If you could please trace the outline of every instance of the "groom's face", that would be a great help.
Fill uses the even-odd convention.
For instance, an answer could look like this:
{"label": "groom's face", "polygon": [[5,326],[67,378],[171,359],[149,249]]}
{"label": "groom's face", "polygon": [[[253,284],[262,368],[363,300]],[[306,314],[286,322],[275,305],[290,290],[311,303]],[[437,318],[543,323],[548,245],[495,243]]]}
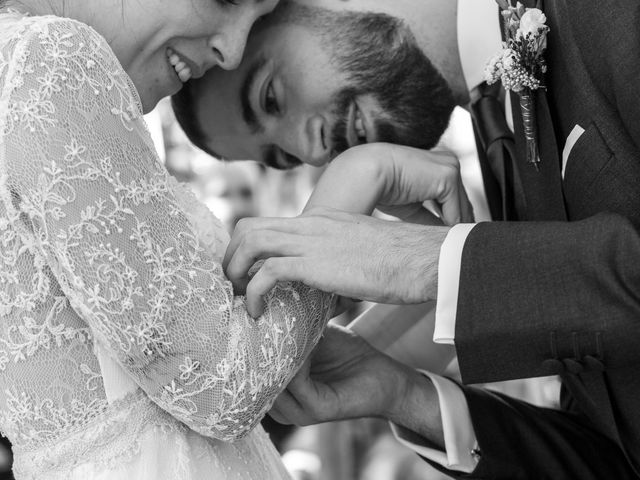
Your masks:
{"label": "groom's face", "polygon": [[435,144],[446,127],[453,105],[449,88],[415,44],[413,37],[397,20],[383,15],[332,13],[322,20],[314,10],[311,14],[315,20],[295,21],[267,21],[252,33],[240,69],[233,71],[213,70],[189,87],[195,101],[191,108],[203,137],[204,147],[218,156],[230,159],[253,159],[277,168],[289,168],[304,162],[320,166],[342,151],[357,144],[380,141],[430,148]]}

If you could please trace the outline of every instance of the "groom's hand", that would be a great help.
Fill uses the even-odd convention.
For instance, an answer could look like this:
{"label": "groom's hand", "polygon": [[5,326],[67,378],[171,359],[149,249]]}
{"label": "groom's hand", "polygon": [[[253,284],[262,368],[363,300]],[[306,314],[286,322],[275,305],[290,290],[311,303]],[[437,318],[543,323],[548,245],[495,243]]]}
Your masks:
{"label": "groom's hand", "polygon": [[400,407],[396,404],[405,392],[400,391],[406,387],[403,376],[397,373],[403,369],[397,367],[393,360],[374,349],[358,335],[345,328],[329,324],[323,337],[309,359],[276,401],[270,414],[278,422],[286,424],[308,425],[329,421],[362,417],[387,417]]}
{"label": "groom's hand", "polygon": [[381,417],[417,432],[437,444],[442,444],[441,422],[437,394],[431,382],[424,376],[374,349],[359,336],[345,328],[329,325],[323,338],[306,363],[275,402],[270,414],[276,421],[286,424],[307,425],[336,420],[365,417]]}
{"label": "groom's hand", "polygon": [[[223,263],[227,275],[238,293],[246,292],[248,312],[256,318],[263,312],[263,297],[280,281],[299,281],[317,289],[346,297],[383,303],[410,304],[436,299],[437,289],[437,271],[440,248],[448,232],[449,227],[427,226],[385,221],[365,216],[318,208],[292,219],[262,218],[245,219],[239,222],[233,235]],[[258,260],[266,259],[259,271],[249,280],[247,272]]]}
{"label": "groom's hand", "polygon": [[[420,303],[436,298],[437,266],[440,248],[449,229],[433,225],[434,217],[421,205],[425,201],[434,201],[440,210],[442,220],[449,225],[473,219],[473,213],[461,181],[458,160],[449,153],[433,152],[387,144],[368,144],[348,150],[333,161],[322,176],[303,215],[295,219],[250,219],[241,221],[236,228],[224,260],[225,271],[238,293],[246,293],[248,312],[256,318],[263,312],[263,297],[280,281],[300,281],[312,287],[346,297],[385,303]],[[408,221],[432,226],[422,226],[376,220],[358,214],[369,214],[377,206]],[[249,282],[248,272],[257,260],[265,260],[264,264]]]}

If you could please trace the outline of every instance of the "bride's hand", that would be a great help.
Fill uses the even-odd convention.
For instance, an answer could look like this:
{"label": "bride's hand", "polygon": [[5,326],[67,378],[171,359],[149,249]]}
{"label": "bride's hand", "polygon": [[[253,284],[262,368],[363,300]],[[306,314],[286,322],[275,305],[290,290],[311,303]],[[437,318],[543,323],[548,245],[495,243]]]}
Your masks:
{"label": "bride's hand", "polygon": [[449,152],[421,150],[397,145],[377,143],[364,145],[350,149],[339,156],[329,165],[319,181],[304,211],[322,207],[369,215],[376,208],[410,222],[417,215],[430,224],[436,223],[422,206],[425,201],[433,200],[444,224],[450,225],[473,221],[473,211],[461,181],[459,163],[456,157]]}

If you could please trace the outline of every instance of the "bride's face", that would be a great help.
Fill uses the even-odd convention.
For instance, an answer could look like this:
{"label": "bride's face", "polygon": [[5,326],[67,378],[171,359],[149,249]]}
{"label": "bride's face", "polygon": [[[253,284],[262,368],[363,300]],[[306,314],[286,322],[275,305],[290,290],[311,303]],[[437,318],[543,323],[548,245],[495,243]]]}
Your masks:
{"label": "bride's face", "polygon": [[118,0],[119,12],[112,11],[106,18],[103,12],[96,12],[93,22],[107,39],[125,69],[138,89],[145,113],[153,109],[159,100],[177,92],[187,80],[201,76],[209,69],[217,65],[225,69],[234,69],[239,65],[250,29],[257,19],[273,10],[279,0]]}

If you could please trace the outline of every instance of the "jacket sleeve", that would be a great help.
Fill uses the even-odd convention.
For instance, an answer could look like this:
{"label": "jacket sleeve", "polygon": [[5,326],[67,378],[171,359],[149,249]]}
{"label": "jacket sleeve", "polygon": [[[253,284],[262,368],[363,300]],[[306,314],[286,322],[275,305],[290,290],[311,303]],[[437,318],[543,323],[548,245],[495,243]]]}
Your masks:
{"label": "jacket sleeve", "polygon": [[269,295],[265,315],[255,322],[247,313],[243,298],[234,296],[232,286],[224,276],[219,260],[223,252],[214,252],[205,245],[181,205],[165,168],[159,162],[143,121],[132,84],[103,38],[90,28],[74,21],[57,19],[40,28],[26,30],[14,53],[23,62],[6,84],[7,107],[0,126],[0,157],[2,201],[13,216],[22,218],[23,234],[38,257],[52,272],[75,310],[89,325],[97,341],[103,344],[153,401],[202,435],[231,440],[246,434],[260,420],[318,340],[332,309],[332,297],[298,284],[281,284]]}
{"label": "jacket sleeve", "polygon": [[611,440],[591,428],[588,420],[575,413],[538,407],[504,395],[473,387],[463,387],[478,442],[479,461],[474,471],[468,474],[447,470],[436,464],[431,465],[456,479],[526,480],[574,480],[598,480],[606,478],[614,478],[622,480],[637,478],[619,447]]}
{"label": "jacket sleeve", "polygon": [[622,368],[640,362],[637,346],[640,328],[640,237],[629,221],[618,215],[602,214],[583,221],[567,223],[481,223],[471,231],[463,250],[456,324],[456,345],[463,381],[467,383],[480,383],[555,374],[554,365],[565,359],[599,363],[606,369]]}

